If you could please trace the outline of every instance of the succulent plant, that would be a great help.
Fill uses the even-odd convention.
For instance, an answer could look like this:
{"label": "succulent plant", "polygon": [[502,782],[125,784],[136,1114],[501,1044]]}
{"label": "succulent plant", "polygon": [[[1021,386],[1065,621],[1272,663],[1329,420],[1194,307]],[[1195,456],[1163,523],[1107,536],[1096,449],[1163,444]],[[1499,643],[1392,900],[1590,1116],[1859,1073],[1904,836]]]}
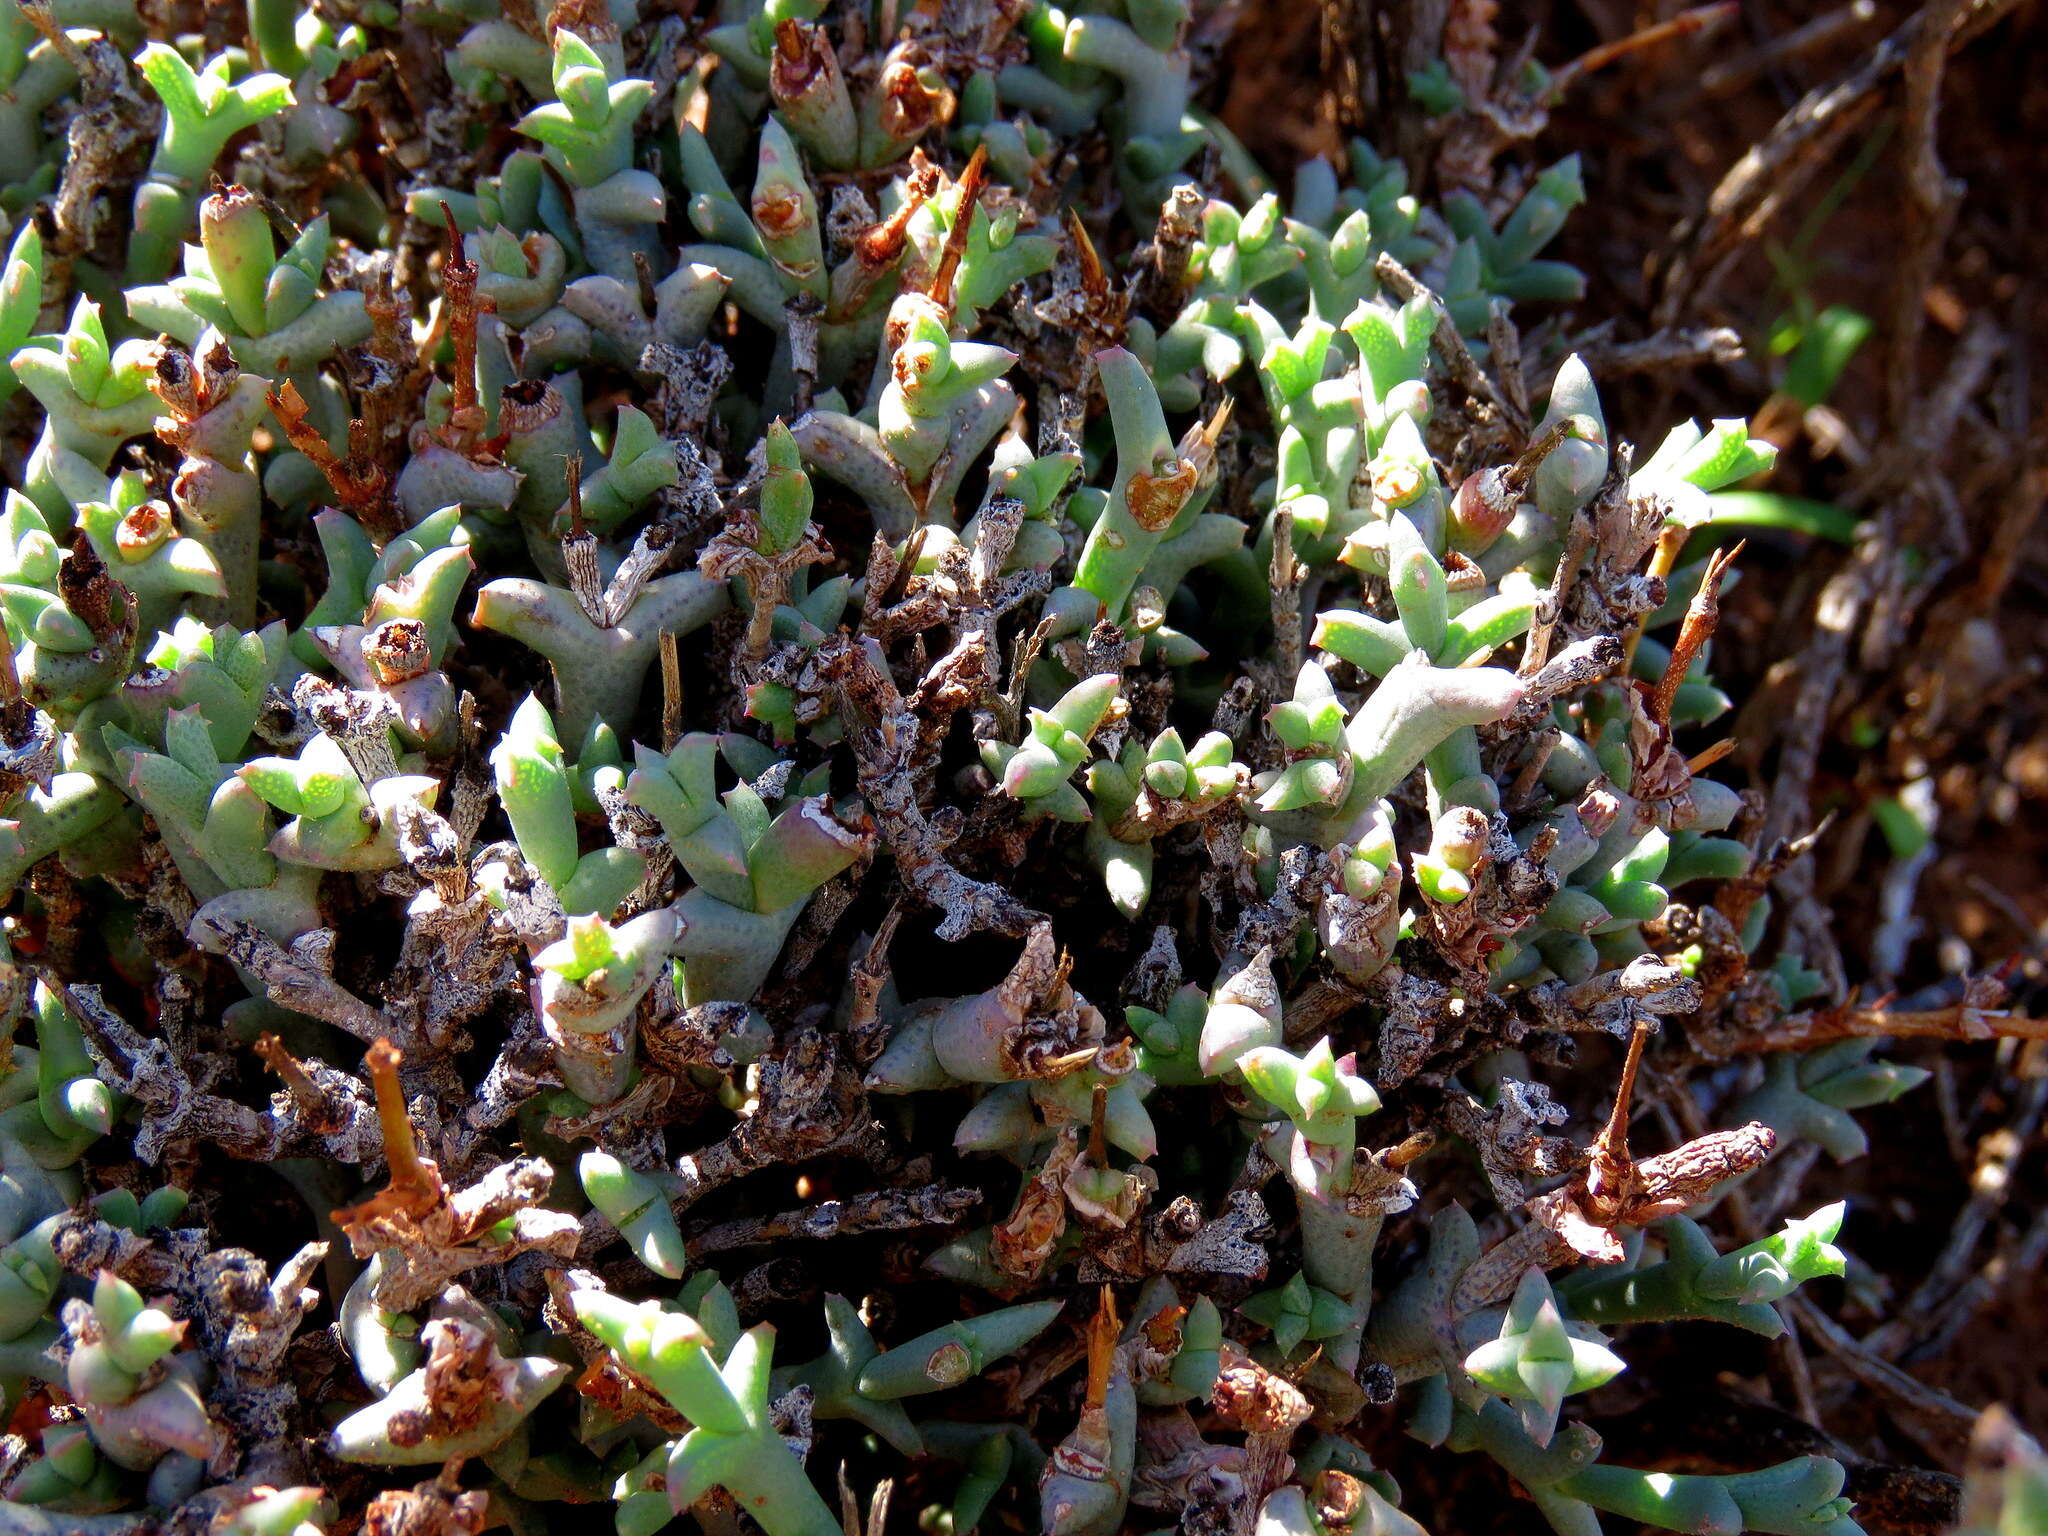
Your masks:
{"label": "succulent plant", "polygon": [[[19,1038],[0,1077],[0,1381],[10,1407],[0,1532],[538,1530],[583,1503],[639,1536],[688,1513],[709,1533],[880,1531],[891,1487],[931,1490],[923,1527],[1419,1534],[1366,1451],[1397,1413],[1428,1446],[1492,1458],[1562,1536],[1597,1536],[1600,1511],[1673,1531],[1855,1536],[1839,1463],[1821,1456],[1706,1476],[1614,1465],[1568,1401],[1620,1373],[1631,1327],[1704,1319],[1775,1338],[1797,1287],[1846,1273],[1841,1203],[1765,1232],[1736,1186],[1795,1141],[1848,1160],[1868,1144],[1856,1117],[1919,1081],[1838,1009],[1793,1015],[1827,984],[1769,918],[1770,850],[1698,732],[1733,706],[1707,670],[1732,557],[1712,544],[1713,493],[1769,471],[1774,450],[1739,419],[1680,425],[1638,464],[1572,341],[1580,274],[1544,253],[1587,192],[1575,158],[1424,206],[1404,164],[1362,143],[1297,168],[1288,197],[1209,111],[1208,8],[1167,1],[829,10],[816,0],[726,0],[701,20],[632,0],[248,1],[247,40],[162,36],[158,8],[27,0],[0,16],[1,394],[24,393],[0,531],[0,1020]],[[1678,1146],[1631,1152],[1632,1089],[1647,1053],[1690,1082]],[[184,1199],[235,1159],[278,1169],[254,1216]],[[275,1271],[219,1233],[288,1209],[308,1241]],[[302,1336],[318,1273],[337,1298],[330,1337]],[[129,55],[162,112],[122,116]],[[1448,111],[1466,98],[1447,65],[1419,82]],[[138,1198],[136,1168],[163,1164],[178,1186]]]}
{"label": "succulent plant", "polygon": [[226,54],[215,55],[197,71],[176,48],[152,39],[136,58],[137,67],[163,105],[163,125],[148,171],[135,190],[133,235],[126,274],[132,283],[150,283],[165,277],[187,232],[201,189],[229,140],[239,132],[281,112],[293,103],[290,82],[274,72],[246,73],[235,80],[235,62]]}
{"label": "succulent plant", "polygon": [[838,1524],[771,1418],[770,1393],[774,1328],[764,1325],[740,1335],[717,1360],[711,1338],[690,1314],[651,1302],[630,1306],[596,1288],[574,1292],[577,1318],[632,1372],[665,1402],[685,1416],[692,1427],[664,1455],[667,1509],[681,1513],[716,1488],[723,1488],[747,1507],[770,1536],[813,1536],[836,1529]]}

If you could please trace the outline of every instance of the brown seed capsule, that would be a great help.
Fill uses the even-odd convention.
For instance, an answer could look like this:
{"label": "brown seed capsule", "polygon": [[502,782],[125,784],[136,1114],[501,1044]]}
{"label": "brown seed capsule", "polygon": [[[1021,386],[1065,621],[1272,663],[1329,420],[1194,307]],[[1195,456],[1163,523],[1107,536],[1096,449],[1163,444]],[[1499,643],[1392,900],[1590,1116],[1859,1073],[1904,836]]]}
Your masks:
{"label": "brown seed capsule", "polygon": [[107,643],[131,620],[131,601],[125,589],[112,575],[81,529],[74,539],[68,559],[59,566],[57,574],[58,591],[67,609],[85,623],[97,641]]}
{"label": "brown seed capsule", "polygon": [[1372,493],[1375,500],[1391,508],[1405,507],[1421,495],[1424,485],[1424,478],[1420,468],[1404,463],[1395,463],[1383,467],[1374,474]]}
{"label": "brown seed capsule", "polygon": [[1595,442],[1602,435],[1598,423],[1588,416],[1577,415],[1564,418],[1541,432],[1512,463],[1467,475],[1453,500],[1451,518],[1457,545],[1475,554],[1492,544],[1508,527],[1543,461],[1568,437]]}
{"label": "brown seed capsule", "polygon": [[924,1373],[932,1381],[942,1386],[958,1385],[973,1374],[973,1362],[966,1348],[957,1342],[948,1342],[932,1353],[924,1367]]}
{"label": "brown seed capsule", "polygon": [[1160,474],[1152,475],[1139,471],[1131,474],[1126,493],[1127,506],[1133,518],[1147,532],[1159,532],[1168,527],[1186,505],[1196,489],[1199,471],[1195,464],[1179,460],[1168,460]]}
{"label": "brown seed capsule", "polygon": [[59,766],[59,741],[52,721],[17,694],[0,701],[0,803],[10,802],[30,784],[46,789]]}
{"label": "brown seed capsule", "polygon": [[1350,1531],[1365,1504],[1364,1484],[1349,1474],[1333,1469],[1327,1469],[1316,1478],[1313,1489],[1319,1525],[1333,1534]]}
{"label": "brown seed capsule", "polygon": [[954,96],[935,71],[927,75],[907,60],[898,59],[885,66],[881,81],[878,114],[882,131],[900,144],[918,136],[929,128],[950,118],[955,108]]}
{"label": "brown seed capsule", "polygon": [[1452,521],[1461,536],[1459,542],[1468,549],[1482,549],[1496,540],[1512,521],[1518,502],[1511,485],[1509,468],[1502,467],[1475,472],[1467,476],[1459,487],[1452,504]]}
{"label": "brown seed capsule", "polygon": [[770,83],[772,93],[780,104],[800,97],[818,81],[838,74],[836,58],[825,41],[822,29],[805,26],[801,21],[786,18],[777,23],[775,29],[775,48],[771,60]]}
{"label": "brown seed capsule", "polygon": [[152,375],[147,381],[148,386],[174,418],[188,424],[201,414],[199,387],[189,355],[177,345],[165,343],[158,346],[153,361]]}
{"label": "brown seed capsule", "polygon": [[515,436],[533,433],[560,415],[564,405],[560,393],[542,380],[522,380],[504,387],[501,393],[499,422],[502,431]]}
{"label": "brown seed capsule", "polygon": [[125,514],[116,526],[113,538],[117,552],[127,561],[139,561],[164,544],[176,530],[170,508],[163,501],[153,500],[142,503]]}
{"label": "brown seed capsule", "polygon": [[362,655],[380,686],[393,687],[423,675],[431,669],[431,653],[425,625],[414,619],[395,619],[379,624],[362,641]]}
{"label": "brown seed capsule", "polygon": [[807,222],[802,200],[792,193],[778,190],[757,195],[751,200],[753,216],[765,235],[772,240],[787,239],[801,232]]}

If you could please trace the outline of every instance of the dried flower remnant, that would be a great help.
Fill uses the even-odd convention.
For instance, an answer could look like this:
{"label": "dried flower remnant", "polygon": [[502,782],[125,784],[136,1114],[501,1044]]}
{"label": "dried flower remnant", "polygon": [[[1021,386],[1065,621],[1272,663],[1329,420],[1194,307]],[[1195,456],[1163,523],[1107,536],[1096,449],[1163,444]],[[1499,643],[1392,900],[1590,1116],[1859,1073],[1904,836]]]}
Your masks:
{"label": "dried flower remnant", "polygon": [[490,1449],[507,1437],[568,1376],[568,1365],[553,1359],[505,1360],[487,1326],[449,1316],[431,1320],[419,1335],[426,1354],[420,1368],[394,1385],[380,1402],[344,1420],[329,1437],[330,1453],[343,1460],[396,1465],[441,1462]]}
{"label": "dried flower remnant", "polygon": [[535,1158],[500,1164],[460,1191],[449,1191],[435,1162],[420,1155],[398,1074],[402,1054],[382,1040],[373,1045],[365,1061],[374,1087],[389,1175],[385,1189],[364,1202],[332,1214],[358,1258],[377,1259],[370,1293],[385,1312],[403,1315],[440,1293],[452,1280],[483,1265],[501,1265],[533,1249],[565,1258],[574,1252],[578,1230],[575,1218],[539,1207],[552,1185],[552,1170]]}

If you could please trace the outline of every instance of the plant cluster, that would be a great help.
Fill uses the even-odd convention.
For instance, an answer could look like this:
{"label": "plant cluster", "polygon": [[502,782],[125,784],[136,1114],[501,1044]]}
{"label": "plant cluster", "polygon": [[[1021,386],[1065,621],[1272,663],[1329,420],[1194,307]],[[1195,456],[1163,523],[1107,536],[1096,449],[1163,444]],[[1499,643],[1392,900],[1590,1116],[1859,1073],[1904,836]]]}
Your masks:
{"label": "plant cluster", "polygon": [[[1630,1325],[1696,1318],[1771,1337],[1796,1286],[1844,1271],[1841,1205],[1808,1214],[1751,1201],[1732,1241],[1715,1203],[1795,1142],[1858,1156],[1855,1114],[1914,1085],[1825,1009],[1824,985],[1776,935],[1753,803],[1710,775],[1725,698],[1706,670],[1730,560],[1707,531],[1715,494],[1769,467],[1740,420],[1682,424],[1635,450],[1550,309],[1581,283],[1543,251],[1585,193],[1574,161],[1426,206],[1368,145],[1299,167],[1285,196],[1201,104],[1207,17],[1183,0],[954,0],[928,7],[722,0],[715,13],[621,0],[256,0],[234,7],[13,0],[0,9],[0,204],[15,229],[0,286],[0,380],[25,428],[0,520],[0,858],[11,1071],[0,1079],[0,1532],[424,1533],[589,1528],[821,1536],[917,1517],[924,1527],[1406,1536],[1427,1524],[1363,1448],[1383,1424],[1500,1465],[1561,1536],[1595,1536],[1602,1512],[1673,1531],[1855,1536],[1841,1465],[1822,1457],[1696,1475],[1615,1463],[1568,1401],[1619,1374]],[[1582,1055],[1620,1085],[1574,1136],[1564,1070]],[[1650,1067],[1681,1088],[1680,1138],[1631,1124]]]}

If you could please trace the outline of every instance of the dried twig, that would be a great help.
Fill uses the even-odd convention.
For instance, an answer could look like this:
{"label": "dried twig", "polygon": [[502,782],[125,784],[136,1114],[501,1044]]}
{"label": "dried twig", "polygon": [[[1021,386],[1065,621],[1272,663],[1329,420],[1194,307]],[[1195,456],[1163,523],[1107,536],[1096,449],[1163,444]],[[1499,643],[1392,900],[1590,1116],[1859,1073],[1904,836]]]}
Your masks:
{"label": "dried twig", "polygon": [[1519,412],[1478,365],[1442,300],[1389,253],[1381,252],[1374,268],[1380,282],[1405,301],[1426,297],[1436,318],[1432,338],[1438,354],[1456,382],[1471,396],[1494,407],[1519,439],[1527,437],[1529,423],[1525,414]]}
{"label": "dried twig", "polygon": [[1780,1303],[1794,1314],[1806,1331],[1860,1383],[1898,1401],[1948,1431],[1975,1422],[1979,1413],[1938,1389],[1921,1382],[1863,1347],[1856,1339],[1803,1295],[1795,1293]]}
{"label": "dried twig", "polygon": [[1725,174],[1700,215],[1680,226],[1658,278],[1659,300],[1653,317],[1659,326],[1673,325],[1687,308],[1710,302],[1729,260],[1817,175],[1832,149],[1876,108],[1878,93],[1903,68],[1923,30],[1947,28],[1944,45],[1952,51],[2011,10],[2018,0],[1966,0],[1956,9],[1920,9],[1880,43],[1856,69],[1835,84],[1809,92]]}
{"label": "dried twig", "polygon": [[1700,73],[1695,87],[1699,95],[1710,97],[1730,94],[1746,86],[1759,77],[1870,25],[1880,15],[1875,0],[1851,0],[1755,47],[1713,63]]}

